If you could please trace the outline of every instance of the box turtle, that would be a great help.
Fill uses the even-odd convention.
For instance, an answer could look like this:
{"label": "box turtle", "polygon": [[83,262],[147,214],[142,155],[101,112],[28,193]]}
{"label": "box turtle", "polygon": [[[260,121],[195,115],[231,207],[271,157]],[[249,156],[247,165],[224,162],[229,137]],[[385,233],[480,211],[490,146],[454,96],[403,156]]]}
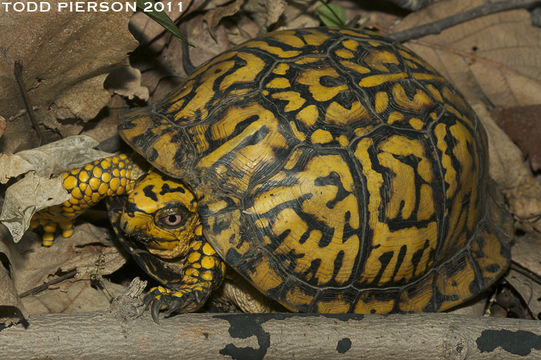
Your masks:
{"label": "box turtle", "polygon": [[509,261],[508,217],[489,190],[487,137],[475,114],[455,88],[422,59],[404,47],[376,33],[352,29],[312,28],[269,33],[221,54],[199,67],[180,87],[158,103],[129,112],[118,126],[122,139],[152,165],[142,174],[134,169],[133,156],[120,155],[94,162],[61,175],[73,198],[59,207],[54,219],[51,210],[37,218],[46,228],[45,239],[50,243],[56,222],[69,237],[72,218],[104,197],[110,197],[110,217],[121,242],[145,270],[164,285],[152,289],[146,299],[156,316],[160,308],[183,312],[197,310],[222,281],[227,270],[237,272],[263,294],[293,311],[331,313],[376,313],[442,311],[464,302],[490,286],[507,268]]}

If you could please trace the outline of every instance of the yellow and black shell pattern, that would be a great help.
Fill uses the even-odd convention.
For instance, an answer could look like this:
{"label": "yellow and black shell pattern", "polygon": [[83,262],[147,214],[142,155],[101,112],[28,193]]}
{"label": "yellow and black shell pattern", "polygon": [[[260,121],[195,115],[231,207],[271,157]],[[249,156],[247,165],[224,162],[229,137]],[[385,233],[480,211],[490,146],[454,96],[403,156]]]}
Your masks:
{"label": "yellow and black shell pattern", "polygon": [[210,60],[195,71],[183,84],[160,103],[128,113],[119,128],[122,138],[159,170],[190,185],[195,191],[206,238],[224,260],[262,292],[294,311],[375,313],[441,311],[461,303],[482,291],[504,272],[509,262],[509,247],[491,216],[487,166],[487,140],[483,127],[462,96],[428,64],[406,48],[376,33],[350,29],[312,28],[271,33],[245,43]]}

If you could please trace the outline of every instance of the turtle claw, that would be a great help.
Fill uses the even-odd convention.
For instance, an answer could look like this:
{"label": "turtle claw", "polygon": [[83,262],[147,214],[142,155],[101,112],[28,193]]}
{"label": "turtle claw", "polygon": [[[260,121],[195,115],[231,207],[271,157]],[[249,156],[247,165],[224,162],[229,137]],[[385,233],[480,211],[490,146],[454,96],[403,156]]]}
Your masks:
{"label": "turtle claw", "polygon": [[152,301],[151,310],[151,314],[152,318],[155,323],[159,323],[159,311],[161,307],[161,301],[156,299]]}
{"label": "turtle claw", "polygon": [[174,291],[160,286],[154,288],[145,296],[144,301],[145,308],[150,305],[150,311],[153,319],[157,324],[159,321],[159,312],[163,307],[167,308],[164,314],[166,317],[170,315],[175,311],[186,312],[194,311],[204,303],[208,296],[209,295],[200,290],[183,291],[181,290]]}
{"label": "turtle claw", "polygon": [[143,303],[146,309],[150,304],[150,311],[152,318],[154,322],[159,323],[159,311],[164,304],[165,306],[164,295],[168,293],[167,289],[160,287],[156,287],[151,290],[144,298]]}

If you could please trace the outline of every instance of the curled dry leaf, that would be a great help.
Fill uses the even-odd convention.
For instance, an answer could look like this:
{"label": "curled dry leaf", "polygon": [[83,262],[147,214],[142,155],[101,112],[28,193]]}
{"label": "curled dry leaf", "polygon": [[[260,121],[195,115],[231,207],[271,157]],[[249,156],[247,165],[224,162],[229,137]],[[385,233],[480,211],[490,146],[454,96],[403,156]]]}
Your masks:
{"label": "curled dry leaf", "polygon": [[541,253],[541,237],[535,233],[528,233],[523,236],[517,237],[516,241],[511,250],[511,257],[513,261],[513,265],[511,271],[506,275],[506,279],[509,283],[521,296],[524,302],[528,307],[534,318],[541,319],[541,262],[539,256]]}
{"label": "curled dry leaf", "polygon": [[85,118],[90,118],[97,108],[106,104],[108,93],[102,86],[104,77],[113,67],[123,63],[128,52],[132,51],[137,45],[127,26],[131,14],[126,12],[80,13],[75,16],[70,12],[12,12],[3,12],[0,24],[0,92],[0,113],[6,117],[14,116],[24,105],[12,75],[15,61],[21,62],[23,66],[23,77],[27,92],[32,104],[40,108],[46,108],[62,97],[69,97],[75,90],[80,96],[75,96],[68,102],[63,103],[73,114]]}
{"label": "curled dry leaf", "polygon": [[499,185],[510,207],[510,212],[519,220],[519,224],[529,230],[533,229],[541,233],[541,184],[535,180],[528,167],[524,162],[522,153],[503,131],[494,122],[485,106],[481,104],[475,104],[473,107],[487,131],[489,141],[490,175]]}
{"label": "curled dry leaf", "polygon": [[505,278],[507,282],[511,285],[520,296],[534,319],[541,319],[541,284],[524,274],[513,269],[512,268]]}
{"label": "curled dry leaf", "polygon": [[0,289],[3,289],[0,292],[0,324],[8,324],[15,323],[27,315],[25,308],[17,295],[17,291],[13,274],[13,269],[17,259],[14,259],[14,247],[7,229],[0,225],[0,255],[4,260],[0,264]]}
{"label": "curled dry leaf", "polygon": [[[39,136],[27,114],[27,110],[20,110],[15,116],[7,118],[7,125],[0,143],[0,153],[14,153],[23,150],[39,146]],[[41,131],[45,129],[52,129],[56,131],[62,126],[51,114],[51,112],[45,109],[34,107],[34,113],[38,120]]]}
{"label": "curled dry leaf", "polygon": [[0,222],[9,229],[14,242],[18,242],[29,227],[33,215],[40,210],[63,202],[69,200],[70,196],[63,186],[60,178],[47,178],[38,176],[35,172],[29,172],[20,180],[8,188],[5,193],[5,198],[0,216]]}
{"label": "curled dry leaf", "polygon": [[130,66],[123,66],[125,67],[120,67],[110,73],[104,85],[108,89],[119,95],[127,97],[129,99],[137,98],[146,101],[149,99],[149,89],[141,85],[141,72],[137,69]]}
{"label": "curled dry leaf", "polygon": [[78,167],[94,160],[111,155],[94,149],[99,143],[88,136],[72,136],[34,149],[22,151],[15,154],[0,154],[0,183],[5,184],[10,178],[18,176],[32,170],[45,177],[62,172],[67,169]]}
{"label": "curled dry leaf", "polygon": [[541,170],[541,143],[539,140],[541,137],[541,105],[534,105],[530,106],[526,106],[498,109],[490,113],[495,121],[509,136],[519,147],[524,155],[528,157],[531,166],[534,171]]}
{"label": "curled dry leaf", "polygon": [[232,3],[209,10],[203,17],[203,20],[207,23],[209,27],[209,31],[210,35],[214,38],[216,37],[214,30],[218,25],[221,20],[226,17],[231,16],[239,12],[240,8],[244,4],[245,0],[234,0]]}
{"label": "curled dry leaf", "polygon": [[511,251],[513,262],[541,278],[541,260],[539,256],[541,253],[541,237],[537,234],[526,234],[526,235],[518,237]]}
{"label": "curled dry leaf", "polygon": [[[488,100],[492,104],[505,107],[521,105],[541,104],[541,28],[532,26],[528,10],[513,10],[482,17],[447,29],[438,35],[431,35],[415,41],[410,41],[406,45],[420,55],[453,82],[471,103]],[[448,16],[484,4],[485,0],[464,1],[460,0],[451,0],[436,3],[422,10],[409,15],[393,30],[398,31],[444,18]]]}
{"label": "curled dry leaf", "polygon": [[5,183],[9,179],[26,173],[24,178],[11,185],[6,191],[1,213],[0,220],[10,231],[15,242],[19,241],[24,233],[28,229],[31,219],[35,212],[48,207],[59,204],[70,199],[59,178],[50,176],[61,172],[110,155],[106,153],[92,149],[98,144],[95,140],[85,136],[74,136],[34,149],[21,152],[13,155],[7,154],[0,154],[0,182]]}
{"label": "curled dry leaf", "polygon": [[248,16],[240,16],[235,19],[236,20],[234,26],[228,26],[227,31],[227,37],[232,46],[238,45],[254,38],[260,31],[259,26]]}

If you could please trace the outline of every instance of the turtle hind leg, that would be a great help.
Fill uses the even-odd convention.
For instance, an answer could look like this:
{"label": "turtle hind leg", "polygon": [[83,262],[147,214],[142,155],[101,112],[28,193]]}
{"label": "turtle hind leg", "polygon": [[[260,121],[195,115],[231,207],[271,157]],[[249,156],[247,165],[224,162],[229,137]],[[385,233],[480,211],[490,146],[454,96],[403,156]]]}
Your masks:
{"label": "turtle hind leg", "polygon": [[283,312],[288,312],[288,310],[276,301],[267,296],[262,293],[235,271],[228,271],[225,280],[213,299],[215,302],[232,306],[238,311],[239,310],[246,313],[260,313]]}
{"label": "turtle hind leg", "polygon": [[184,260],[184,267],[181,275],[182,279],[180,285],[175,289],[159,286],[151,289],[145,298],[145,306],[150,304],[152,318],[157,322],[160,309],[164,307],[166,308],[165,316],[167,316],[174,312],[181,312],[183,313],[196,311],[206,302],[213,290],[220,286],[223,280],[226,268],[225,264],[217,254],[210,244],[201,236],[197,236],[190,245],[190,249]]}

